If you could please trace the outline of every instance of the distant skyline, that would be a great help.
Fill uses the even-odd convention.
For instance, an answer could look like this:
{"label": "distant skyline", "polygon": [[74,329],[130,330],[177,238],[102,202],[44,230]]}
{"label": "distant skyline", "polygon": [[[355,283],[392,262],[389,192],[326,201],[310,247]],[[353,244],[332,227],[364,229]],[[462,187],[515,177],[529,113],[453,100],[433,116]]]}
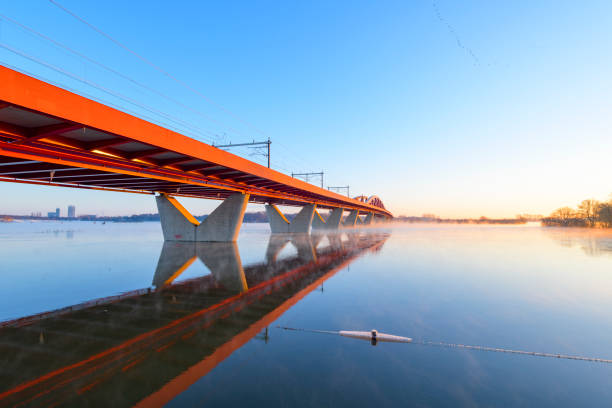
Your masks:
{"label": "distant skyline", "polygon": [[[598,1],[485,2],[422,1],[256,2],[141,2],[56,0],[61,4],[147,59],[146,63],[46,0],[4,2],[0,8],[0,64],[26,72],[212,144],[272,139],[272,167],[283,172],[325,171],[325,185],[350,185],[351,194],[379,195],[395,216],[433,213],[442,217],[511,217],[523,213],[547,215],[558,207],[575,206],[586,197],[607,201],[612,190],[607,159],[612,148],[612,116],[609,111],[612,82],[612,2]],[[75,205],[79,214],[119,215],[157,212],[152,196],[0,183],[0,213],[27,214]],[[16,21],[132,79],[121,78],[17,26]],[[185,206],[196,214],[209,213],[218,202],[184,198]],[[245,149],[235,152],[262,163],[266,160]],[[186,88],[152,67],[152,63],[186,84]],[[252,205],[246,211],[258,211],[262,208]],[[147,85],[148,90],[134,84],[131,80]]]}

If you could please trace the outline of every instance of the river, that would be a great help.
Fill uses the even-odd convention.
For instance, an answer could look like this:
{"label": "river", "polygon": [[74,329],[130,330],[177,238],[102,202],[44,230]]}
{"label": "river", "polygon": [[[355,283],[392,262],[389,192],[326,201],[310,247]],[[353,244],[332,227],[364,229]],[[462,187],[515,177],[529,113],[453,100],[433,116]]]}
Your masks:
{"label": "river", "polygon": [[[612,364],[418,344],[427,341],[612,359],[612,232],[600,230],[480,225],[390,225],[331,235],[271,237],[267,224],[244,224],[237,244],[164,244],[159,223],[28,222],[0,223],[0,274],[0,407],[22,403],[26,406],[288,406],[469,406],[609,406],[612,399]],[[413,338],[413,344],[372,343],[330,334],[283,330],[277,326],[311,330],[371,330]]]}

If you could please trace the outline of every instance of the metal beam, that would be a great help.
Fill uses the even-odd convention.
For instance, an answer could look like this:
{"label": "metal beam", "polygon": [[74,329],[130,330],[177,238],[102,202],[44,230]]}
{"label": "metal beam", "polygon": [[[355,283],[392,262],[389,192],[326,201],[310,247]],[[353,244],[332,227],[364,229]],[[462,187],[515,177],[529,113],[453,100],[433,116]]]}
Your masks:
{"label": "metal beam", "polygon": [[[102,132],[123,137],[129,140],[151,146],[166,151],[171,151],[225,167],[248,174],[252,174],[279,184],[293,187],[301,191],[303,196],[311,195],[317,197],[317,202],[321,201],[347,208],[357,207],[365,210],[370,209],[390,216],[388,211],[377,208],[366,203],[359,203],[354,200],[309,184],[227,152],[120,111],[54,86],[6,67],[0,66],[0,83],[11,84],[0,88],[0,100],[26,112],[32,112],[52,118],[59,118],[67,123],[73,123]],[[109,165],[114,168],[112,172],[125,172],[118,169],[117,164],[109,160],[110,164],[103,164],[98,161],[90,162],[81,162],[80,166],[104,167]],[[245,185],[224,181],[218,187],[233,191],[245,191]],[[206,181],[190,180],[194,176],[174,174],[161,177],[184,178],[187,184],[195,184]],[[36,159],[46,156],[43,161],[58,160],[59,156],[50,151],[39,154]],[[283,193],[250,191],[252,193],[265,194],[271,197],[281,197]],[[149,172],[154,169],[145,169],[140,166],[135,172]],[[257,190],[258,186],[249,186],[249,190]]]}
{"label": "metal beam", "polygon": [[159,148],[154,148],[156,149],[145,150],[147,151],[133,152],[123,152],[123,155],[127,158],[132,160],[135,159],[139,159],[149,157],[158,154],[168,152],[168,150],[167,149]]}
{"label": "metal beam", "polygon": [[191,161],[197,160],[199,160],[191,157],[182,157],[184,158],[180,158],[164,160],[158,162],[157,165],[162,166],[168,166],[175,165]]}
{"label": "metal beam", "polygon": [[85,150],[91,150],[107,148],[129,143],[132,141],[120,138],[115,138],[117,139],[104,140],[88,142],[85,146]]}
{"label": "metal beam", "polygon": [[83,129],[83,125],[73,124],[67,124],[63,123],[59,124],[45,126],[34,129],[29,131],[27,136],[22,142],[29,142],[51,137],[58,135],[62,133],[79,129]]}
{"label": "metal beam", "polygon": [[27,129],[16,125],[4,122],[0,122],[0,133],[14,138],[21,139],[25,138],[29,135]]}

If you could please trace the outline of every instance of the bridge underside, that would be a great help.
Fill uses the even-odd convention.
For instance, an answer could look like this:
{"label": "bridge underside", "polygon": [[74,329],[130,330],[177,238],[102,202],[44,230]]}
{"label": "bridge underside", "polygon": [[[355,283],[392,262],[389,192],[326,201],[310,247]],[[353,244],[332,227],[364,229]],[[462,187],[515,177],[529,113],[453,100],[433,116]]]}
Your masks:
{"label": "bridge underside", "polygon": [[[135,174],[118,173],[111,171],[73,165],[51,163],[32,159],[41,158],[26,152],[21,158],[4,155],[6,150],[13,150],[14,146],[6,145],[0,142],[0,181],[41,185],[145,194],[164,193],[169,195],[222,200],[237,192],[250,191],[249,202],[253,203],[295,206],[303,206],[305,198],[299,197],[294,198],[267,192],[258,193],[250,188],[239,188],[235,186],[224,186],[212,181],[186,181],[166,175],[159,179],[153,179],[147,170],[143,170],[141,176],[137,169]],[[312,196],[310,200],[318,202],[318,207],[333,209],[339,206],[329,202],[319,202]],[[132,172],[135,170],[126,170]]]}
{"label": "bridge underside", "polygon": [[[0,181],[90,189],[97,189],[147,194],[164,193],[171,195],[223,200],[236,192],[249,193],[249,202],[301,206],[307,203],[316,203],[319,208],[359,208],[358,203],[347,203],[346,197],[340,200],[330,194],[323,195],[262,176],[172,150],[159,147],[33,111],[4,102],[0,100]],[[386,210],[374,209],[384,213]]]}
{"label": "bridge underside", "polygon": [[[308,232],[316,209],[340,210],[326,224],[317,212],[317,226],[329,228],[339,225],[343,210],[351,211],[350,225],[354,227],[360,213],[391,218],[378,197],[352,199],[309,184],[214,147],[7,68],[0,65],[0,181],[158,195],[158,202],[166,239],[214,241],[235,241],[247,201],[267,205],[268,213],[275,219],[273,232]],[[172,195],[223,200],[213,218],[200,224],[173,200]],[[274,212],[275,205],[300,206],[304,215],[290,222],[278,211]]]}

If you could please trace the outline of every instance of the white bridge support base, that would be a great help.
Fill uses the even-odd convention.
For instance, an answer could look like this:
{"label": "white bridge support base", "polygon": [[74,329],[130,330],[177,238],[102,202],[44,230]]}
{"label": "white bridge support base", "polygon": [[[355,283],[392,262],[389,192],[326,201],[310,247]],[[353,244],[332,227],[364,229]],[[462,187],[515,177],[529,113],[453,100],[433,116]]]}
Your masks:
{"label": "white bridge support base", "polygon": [[248,194],[237,193],[230,196],[221,203],[201,224],[174,198],[163,194],[156,197],[157,205],[160,217],[163,234],[166,241],[213,242],[235,242],[237,238],[249,198]]}
{"label": "white bridge support base", "polygon": [[354,227],[356,224],[358,218],[359,212],[359,210],[352,210],[349,214],[344,221],[343,226],[348,227]]}
{"label": "white bridge support base", "polygon": [[342,219],[343,209],[341,208],[334,208],[330,213],[327,218],[327,220],[323,220],[323,217],[315,209],[312,225],[313,230],[336,230],[340,228],[340,224]]}
{"label": "white bridge support base", "polygon": [[269,221],[272,234],[281,233],[309,233],[311,226],[316,206],[315,204],[310,204],[303,207],[301,211],[297,214],[290,223],[275,205],[266,205],[265,208]]}

